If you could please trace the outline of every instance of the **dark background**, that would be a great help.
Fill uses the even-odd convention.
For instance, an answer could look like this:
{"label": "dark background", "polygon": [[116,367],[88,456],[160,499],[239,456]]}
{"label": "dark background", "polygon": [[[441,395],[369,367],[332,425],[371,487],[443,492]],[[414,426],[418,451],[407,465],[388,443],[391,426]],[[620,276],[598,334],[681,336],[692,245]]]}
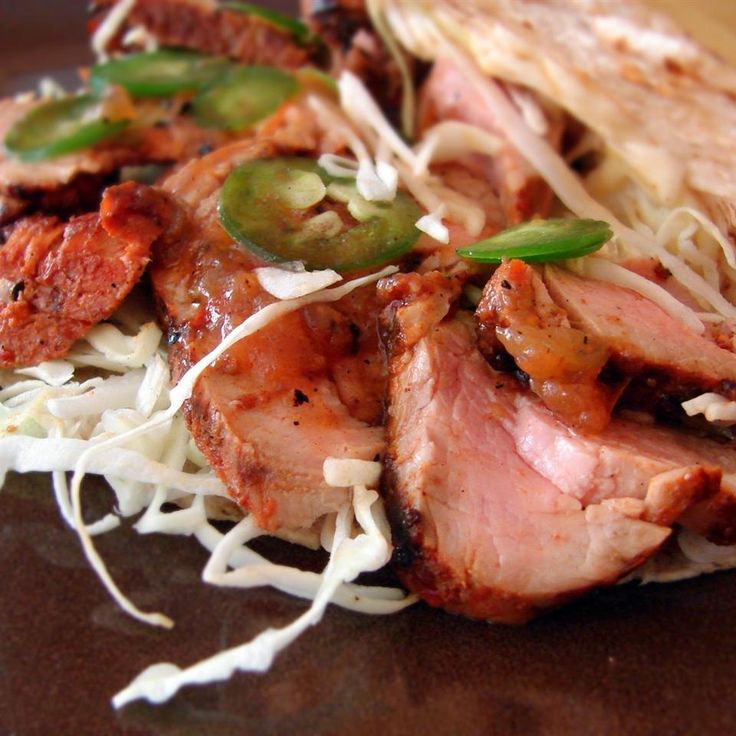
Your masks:
{"label": "dark background", "polygon": [[[60,521],[46,480],[40,476],[13,477],[0,494],[0,736],[90,736],[128,734],[231,736],[245,734],[630,734],[736,734],[736,705],[732,684],[736,666],[736,574],[726,573],[672,585],[618,588],[603,592],[519,629],[469,621],[420,606],[390,618],[374,618],[330,608],[323,623],[282,654],[266,676],[240,675],[223,684],[187,689],[166,706],[133,705],[116,714],[108,699],[146,666],[160,660],[186,665],[221,648],[246,641],[267,626],[285,625],[305,609],[303,603],[273,591],[223,591],[204,586],[198,579],[206,557],[195,542],[182,538],[140,537],[126,528],[97,540],[115,578],[140,605],[169,613],[178,623],[171,633],[139,625],[117,610],[84,561],[75,537]],[[28,86],[39,72],[57,75],[86,60],[83,2],[0,0],[0,83],[13,90]],[[322,563],[312,555],[276,546],[272,554],[314,566]],[[86,496],[100,512],[109,500],[102,486],[91,486]]]}

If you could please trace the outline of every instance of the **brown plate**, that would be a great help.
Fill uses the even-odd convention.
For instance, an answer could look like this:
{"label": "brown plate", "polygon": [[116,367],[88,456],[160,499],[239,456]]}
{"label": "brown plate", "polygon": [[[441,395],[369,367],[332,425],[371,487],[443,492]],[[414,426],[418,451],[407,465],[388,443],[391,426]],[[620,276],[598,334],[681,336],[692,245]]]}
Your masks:
{"label": "brown plate", "polygon": [[[198,579],[206,556],[194,541],[180,538],[139,536],[127,526],[97,540],[116,580],[140,605],[169,613],[178,623],[171,633],[146,627],[129,619],[115,607],[83,559],[75,536],[61,523],[46,479],[41,476],[12,476],[0,494],[0,736],[89,736],[132,734],[230,736],[248,734],[616,734],[736,734],[736,702],[731,681],[736,670],[736,573],[724,573],[668,586],[622,587],[601,592],[521,629],[474,622],[419,606],[392,617],[374,618],[331,608],[322,623],[280,656],[271,671],[263,676],[239,675],[227,683],[184,690],[164,707],[135,704],[115,713],[108,699],[148,664],[162,660],[186,665],[223,647],[244,642],[267,626],[284,625],[304,611],[304,603],[273,591],[225,591],[204,586]],[[85,61],[82,3],[28,0],[12,4],[4,0],[0,4],[0,70],[31,75]],[[272,554],[313,566],[321,561],[305,551],[272,545]],[[103,486],[92,483],[85,494],[94,512],[111,501]]]}

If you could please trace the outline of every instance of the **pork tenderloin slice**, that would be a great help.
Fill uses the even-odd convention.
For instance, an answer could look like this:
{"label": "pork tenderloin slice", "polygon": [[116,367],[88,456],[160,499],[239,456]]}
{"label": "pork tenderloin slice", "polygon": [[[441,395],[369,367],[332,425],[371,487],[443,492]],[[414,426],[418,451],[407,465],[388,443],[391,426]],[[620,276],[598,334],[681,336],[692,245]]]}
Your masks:
{"label": "pork tenderloin slice", "polygon": [[[617,416],[605,429],[594,435],[579,433],[554,418],[536,398],[526,393],[518,392],[514,400],[514,411],[505,418],[503,425],[514,438],[517,451],[533,468],[563,491],[579,500],[584,506],[612,499],[638,499],[643,502],[642,513],[646,518],[661,519],[664,512],[671,523],[676,521],[718,543],[736,544],[736,449],[731,445],[679,432],[669,427],[648,424]],[[679,497],[682,508],[678,510],[676,501]]]}
{"label": "pork tenderloin slice", "polygon": [[[264,64],[293,70],[310,62],[310,51],[295,42],[290,33],[257,16],[209,3],[192,0],[137,0],[125,18],[119,33],[107,43],[106,52],[119,51],[125,34],[133,28],[142,28],[155,38],[161,46],[186,48],[209,54],[224,56],[245,64]],[[94,14],[90,26],[92,32],[102,23],[118,0],[94,0],[91,7]]]}
{"label": "pork tenderloin slice", "polygon": [[544,270],[544,281],[553,300],[564,309],[572,325],[605,344],[611,352],[611,360],[627,374],[649,371],[665,375],[672,387],[682,393],[718,390],[733,394],[733,390],[727,388],[736,382],[736,354],[722,348],[707,338],[699,335],[671,316],[650,300],[631,290],[611,283],[581,277],[557,266],[547,265]]}
{"label": "pork tenderloin slice", "polygon": [[[377,341],[370,337],[369,315],[364,315],[353,340],[342,339],[344,320],[349,320],[355,305],[350,299],[336,303],[328,313],[321,304],[283,317],[234,346],[203,373],[184,408],[194,440],[240,506],[253,513],[261,527],[272,530],[283,528],[308,528],[323,515],[336,511],[349,498],[347,489],[327,486],[321,469],[326,456],[378,460],[384,448],[383,427],[370,425],[359,417],[377,420],[375,383],[383,381],[379,370],[360,397],[360,386],[346,378],[350,360],[359,354],[366,361],[369,351],[378,362]],[[169,360],[175,380],[212,349],[237,325],[276,299],[262,289],[253,270],[262,263],[248,251],[234,243],[220,225],[217,210],[220,187],[232,169],[248,159],[274,156],[280,151],[269,142],[257,140],[230,145],[185,166],[168,179],[165,186],[177,205],[176,221],[156,246],[151,276],[170,344]],[[369,308],[372,300],[369,294],[362,301]]]}
{"label": "pork tenderloin slice", "polygon": [[9,367],[34,365],[46,360],[63,357],[75,341],[84,336],[94,324],[110,316],[138,281],[150,259],[151,244],[167,225],[170,215],[170,206],[165,196],[145,186],[128,183],[106,189],[99,212],[72,218],[66,225],[55,218],[36,216],[18,221],[0,252],[0,366]]}
{"label": "pork tenderloin slice", "polygon": [[406,584],[431,604],[480,618],[517,624],[594,586],[613,583],[656,551],[670,533],[670,528],[631,517],[615,508],[596,503],[585,508],[538,473],[517,453],[514,439],[504,427],[504,422],[514,410],[515,389],[507,387],[502,376],[489,368],[475,347],[472,326],[457,318],[435,326],[409,350],[394,350],[390,356],[387,470],[384,483],[398,543],[399,573]]}
{"label": "pork tenderloin slice", "polygon": [[[114,138],[75,152],[36,162],[26,162],[0,150],[0,226],[8,224],[26,213],[45,213],[65,217],[97,209],[104,186],[117,180],[122,168],[129,165],[159,164],[166,165],[187,160],[226,143],[233,135],[223,131],[203,128],[181,111],[181,103],[168,105],[160,100],[138,101],[130,111],[135,117],[132,125]],[[4,139],[13,124],[44,101],[35,99],[0,99],[0,140]],[[119,105],[131,105],[126,95],[121,91]]]}
{"label": "pork tenderloin slice", "polygon": [[322,465],[326,457],[344,457],[377,460],[383,449],[383,432],[381,427],[369,427],[351,417],[339,399],[334,385],[327,378],[301,379],[298,388],[273,389],[266,398],[250,393],[246,377],[224,376],[221,371],[211,370],[201,378],[187,411],[190,429],[199,447],[228,486],[239,505],[254,512],[262,528],[307,529],[323,515],[337,511],[347,499],[346,489],[327,486],[323,480]]}
{"label": "pork tenderloin slice", "polygon": [[[549,211],[553,198],[551,189],[537,172],[505,137],[492,112],[478,103],[476,92],[464,71],[453,61],[445,58],[436,60],[419,93],[419,122],[422,129],[439,122],[453,120],[467,123],[494,135],[502,141],[499,152],[492,156],[469,155],[462,158],[464,165],[491,183],[500,200],[504,226],[514,225],[536,217],[545,216]],[[563,117],[544,106],[534,93],[512,84],[506,84],[503,88],[505,93],[525,109],[529,117],[534,118],[541,134],[556,149],[560,148],[564,124]]]}
{"label": "pork tenderloin slice", "polygon": [[[121,166],[131,162],[136,158],[133,151],[120,148],[92,148],[83,151],[56,157],[49,160],[30,163],[19,160],[0,149],[0,226],[13,222],[27,212],[34,211],[64,215],[97,208],[101,191],[111,175]],[[11,127],[28,112],[40,104],[39,99],[0,99],[0,141],[4,140]]]}

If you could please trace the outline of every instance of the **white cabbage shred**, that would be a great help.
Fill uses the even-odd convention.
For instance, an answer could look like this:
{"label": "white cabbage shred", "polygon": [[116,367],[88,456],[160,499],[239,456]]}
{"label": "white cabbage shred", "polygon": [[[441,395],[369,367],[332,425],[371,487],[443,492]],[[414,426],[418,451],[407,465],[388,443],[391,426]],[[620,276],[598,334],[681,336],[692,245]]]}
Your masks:
{"label": "white cabbage shred", "polygon": [[725,425],[731,425],[736,424],[736,402],[735,402],[715,393],[709,392],[700,395],[682,403],[682,406],[688,416],[693,416],[701,414],[705,417],[707,421],[721,423]]}
{"label": "white cabbage shred", "polygon": [[281,267],[263,267],[255,269],[255,273],[262,288],[272,295],[281,300],[301,297],[329,287],[343,279],[335,270],[327,269],[316,271],[306,271],[304,265],[299,262],[293,268]]}
{"label": "white cabbage shred", "polygon": [[105,61],[109,58],[107,51],[107,46],[115,37],[120,31],[128,16],[136,4],[136,0],[121,0],[114,4],[103,21],[98,27],[91,38],[91,47],[99,62]]}
{"label": "white cabbage shred", "polygon": [[[390,560],[391,548],[378,494],[361,486],[355,486],[352,502],[346,504],[338,511],[330,557],[311,605],[302,615],[283,629],[267,629],[250,642],[224,651],[184,669],[169,663],[156,664],[145,670],[132,683],[113,698],[113,705],[118,708],[136,699],[144,698],[156,704],[171,698],[184,685],[208,683],[227,679],[237,671],[263,672],[269,668],[275,656],[310,627],[319,623],[339,587],[354,580],[360,573],[379,569]],[[228,570],[230,557],[233,551],[252,538],[253,524],[247,517],[226,534],[215,548],[204,572],[204,579],[216,584],[250,588],[250,579],[240,582],[241,574],[248,571],[248,567]],[[359,530],[356,535],[353,531],[353,517],[358,522]]]}

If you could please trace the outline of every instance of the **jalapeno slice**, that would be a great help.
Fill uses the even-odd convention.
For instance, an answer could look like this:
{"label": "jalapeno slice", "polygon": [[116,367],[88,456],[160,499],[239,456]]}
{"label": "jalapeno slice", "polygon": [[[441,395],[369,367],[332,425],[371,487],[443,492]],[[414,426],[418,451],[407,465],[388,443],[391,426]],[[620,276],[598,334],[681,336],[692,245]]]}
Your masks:
{"label": "jalapeno slice", "polygon": [[276,68],[264,66],[234,67],[217,81],[201,90],[192,101],[192,110],[196,120],[201,126],[221,128],[236,131],[244,130],[270,115],[284,102],[298,91],[299,86],[294,77]]}
{"label": "jalapeno slice", "polygon": [[600,249],[612,236],[612,232],[607,222],[588,219],[563,219],[533,220],[500,232],[493,236],[457,250],[458,254],[466,258],[481,262],[497,263],[506,258],[516,258],[530,262],[542,262],[581,257]]}
{"label": "jalapeno slice", "polygon": [[105,62],[91,67],[90,82],[93,90],[99,91],[109,84],[119,84],[134,96],[140,97],[173,95],[180,92],[197,91],[224,73],[232,64],[224,58],[182,50],[164,49],[157,51],[139,53]]}
{"label": "jalapeno slice", "polygon": [[32,109],[12,126],[4,140],[5,148],[12,154],[25,161],[37,161],[69,153],[89,147],[103,140],[113,137],[129,124],[129,120],[120,120],[112,121],[104,117],[102,110],[102,101],[94,95],[86,94],[43,103]]}
{"label": "jalapeno slice", "polygon": [[318,93],[339,100],[339,89],[336,80],[328,74],[314,67],[303,67],[296,71],[296,76],[301,88],[307,91],[314,91]]}
{"label": "jalapeno slice", "polygon": [[358,195],[354,181],[330,177],[311,159],[292,157],[286,158],[253,160],[234,169],[227,178],[222,189],[219,206],[220,219],[227,232],[238,242],[266,261],[303,261],[308,269],[331,268],[340,272],[348,272],[389,261],[409,251],[420,234],[414,224],[423,212],[409,195],[399,192],[393,201],[386,203],[367,202]]}
{"label": "jalapeno slice", "polygon": [[303,22],[277,11],[254,4],[245,2],[226,2],[221,6],[226,9],[257,17],[268,22],[277,28],[288,32],[299,44],[306,44],[313,40],[313,35],[309,29]]}

